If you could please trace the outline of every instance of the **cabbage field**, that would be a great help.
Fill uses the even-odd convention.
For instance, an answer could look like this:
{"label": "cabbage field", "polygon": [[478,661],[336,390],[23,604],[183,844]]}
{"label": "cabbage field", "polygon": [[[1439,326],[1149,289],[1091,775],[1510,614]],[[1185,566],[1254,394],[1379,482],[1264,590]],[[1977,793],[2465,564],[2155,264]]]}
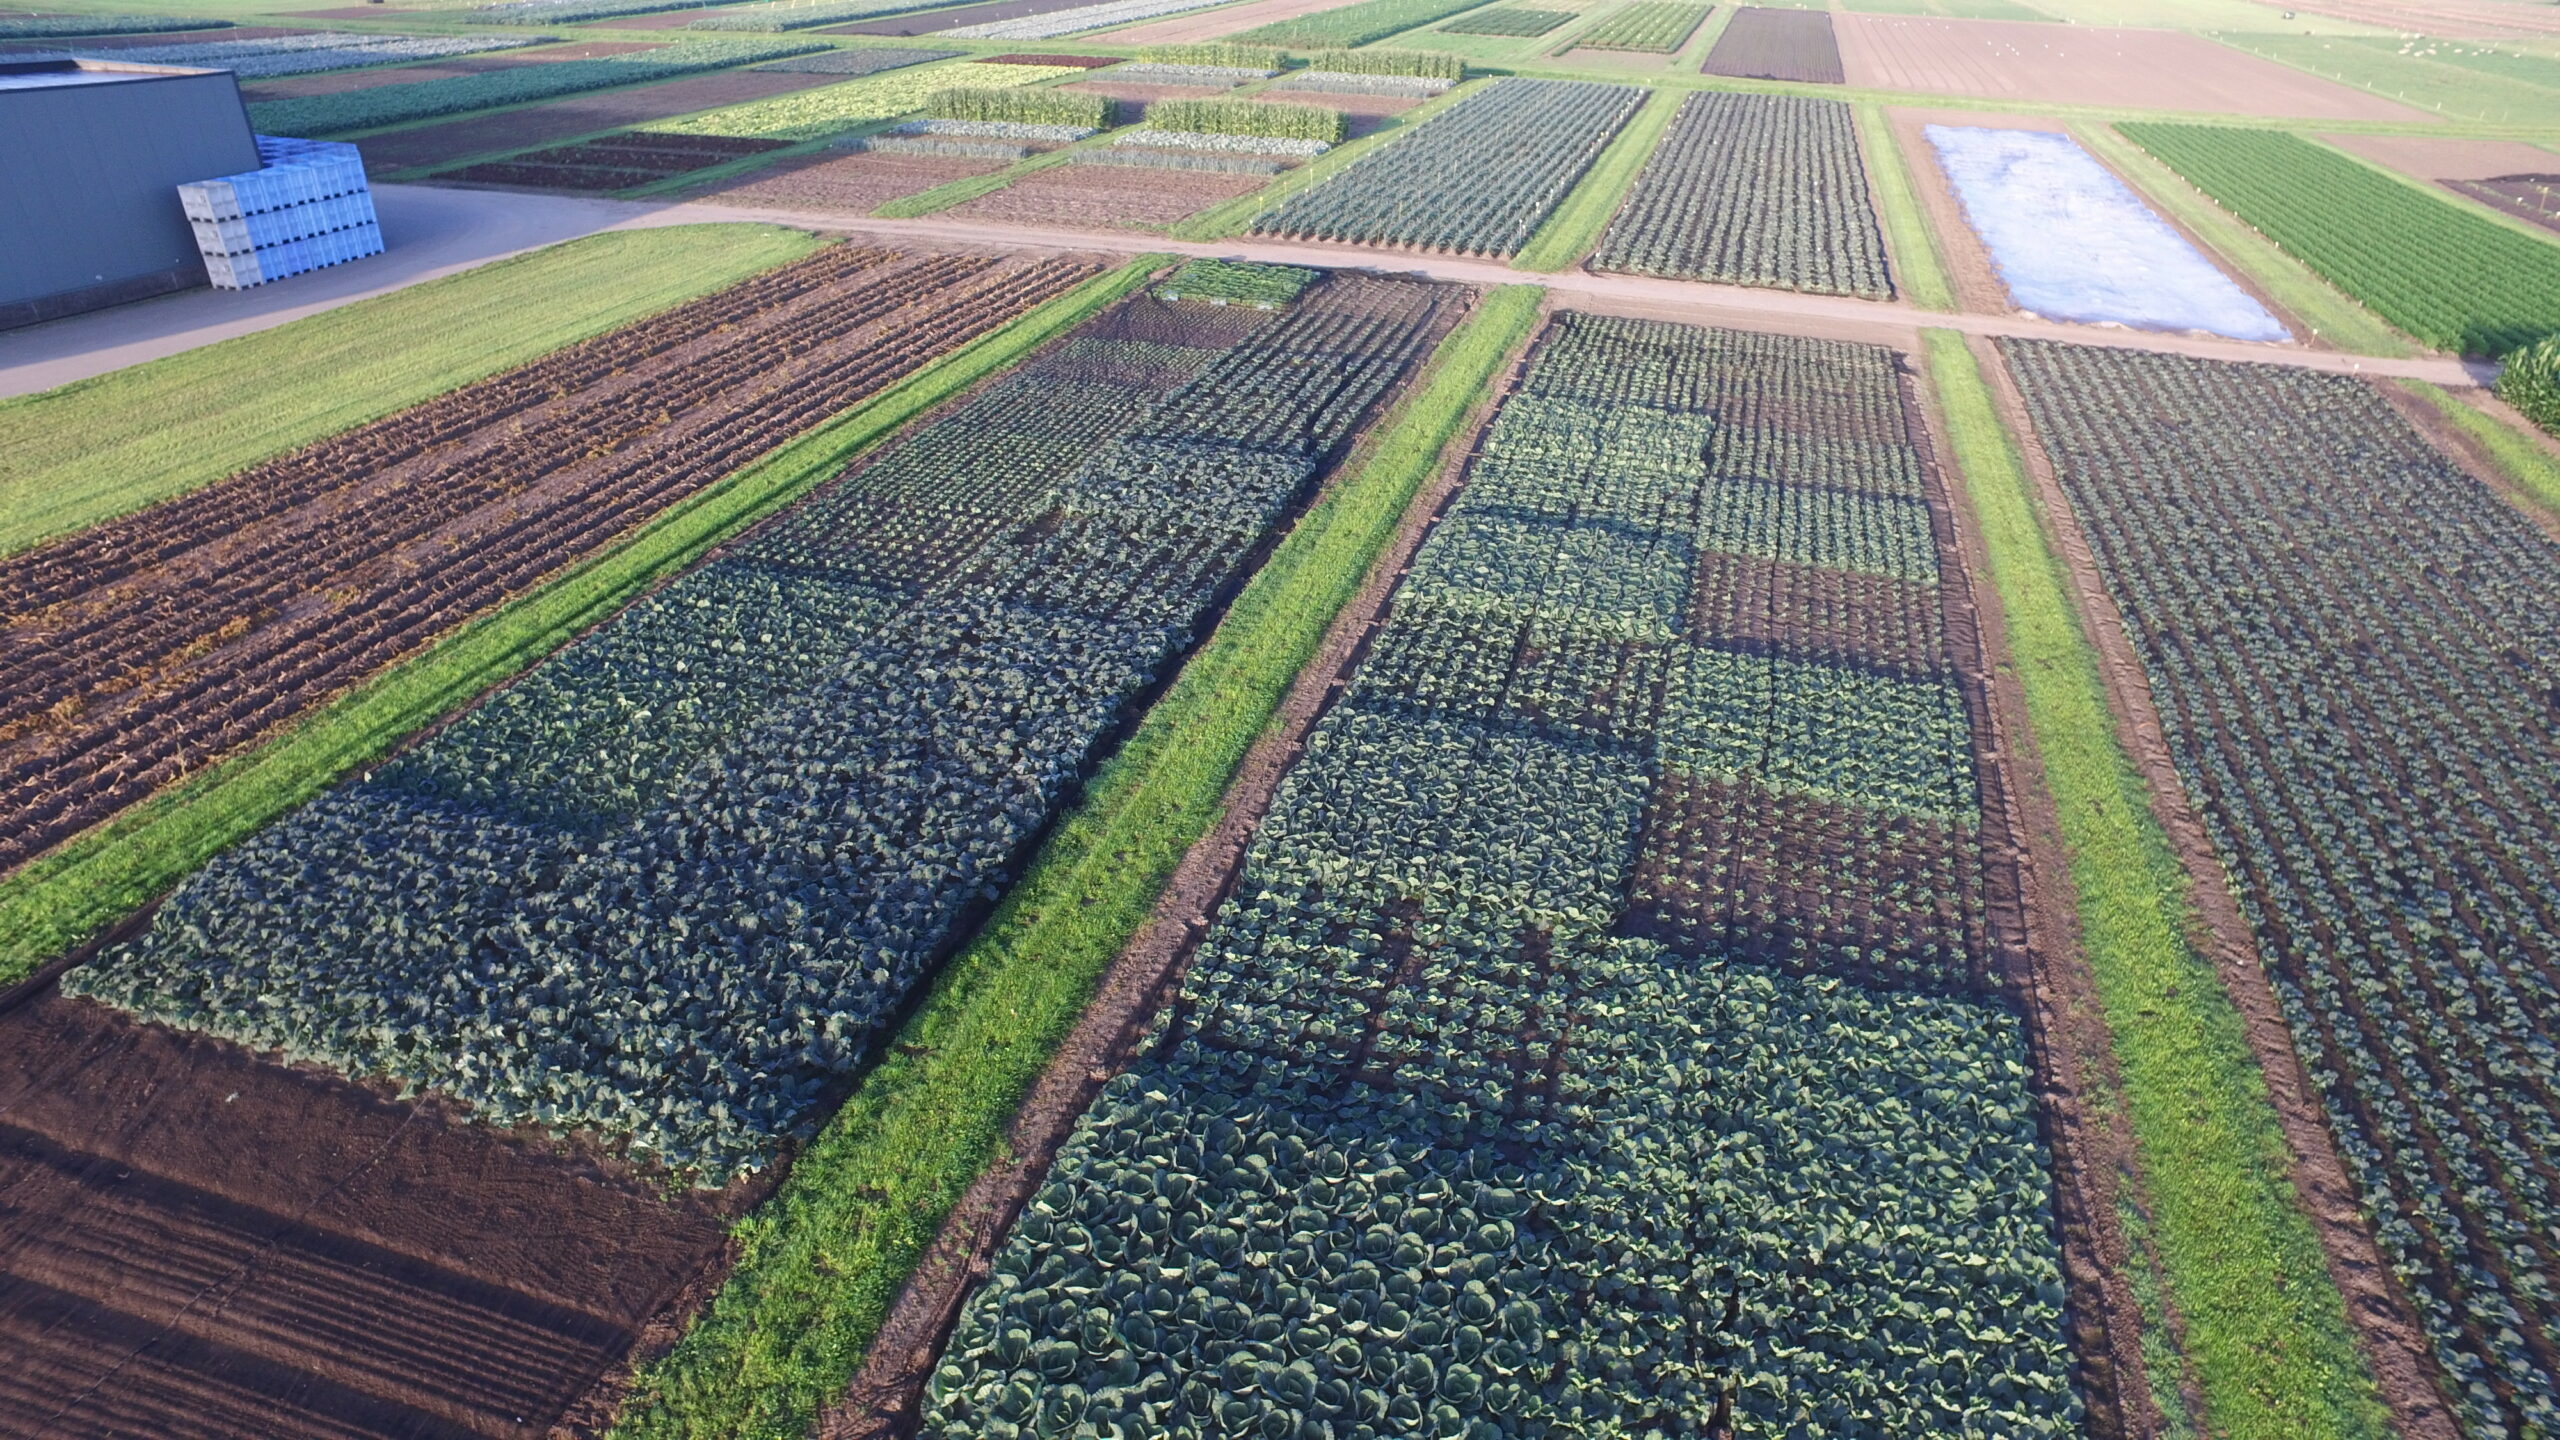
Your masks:
{"label": "cabbage field", "polygon": [[1289,771],[1168,1008],[1082,1121],[961,1315],[926,1404],[926,1436],[1440,1436],[2077,1434],[2059,1255],[2022,1023],[1992,976],[1988,896],[2015,883],[1978,800],[1971,639],[1948,625],[1952,534],[1940,485],[1916,448],[1894,356],[1881,349],[1565,313],[1546,334],[1348,685]]}
{"label": "cabbage field", "polygon": [[1590,261],[1593,269],[1885,299],[1893,293],[1850,105],[1811,97],[1702,92],[1687,97]]}
{"label": "cabbage field", "polygon": [[2293,369],[2014,341],[2004,343],[2029,407],[2136,647],[2179,771],[2230,877],[2380,1246],[2416,1307],[2469,1436],[2560,1434],[2560,1062],[2550,1042],[2560,1015],[2560,832],[2560,548],[2481,482],[2450,463],[2363,381]]}
{"label": "cabbage field", "polygon": [[1508,257],[1524,246],[1649,94],[1639,87],[1509,77],[1495,82],[1258,218],[1254,231],[1290,237]]}
{"label": "cabbage field", "polygon": [[1274,312],[1137,298],[652,596],[405,754],[293,813],[184,883],[141,936],[79,972],[70,989],[154,1019],[461,1099],[492,1122],[599,1131],[712,1185],[768,1164],[814,1123],[909,992],[1000,891],[1130,704],[1190,642],[1262,542],[1386,390],[1429,348],[1463,291],[1430,283],[1337,276]]}

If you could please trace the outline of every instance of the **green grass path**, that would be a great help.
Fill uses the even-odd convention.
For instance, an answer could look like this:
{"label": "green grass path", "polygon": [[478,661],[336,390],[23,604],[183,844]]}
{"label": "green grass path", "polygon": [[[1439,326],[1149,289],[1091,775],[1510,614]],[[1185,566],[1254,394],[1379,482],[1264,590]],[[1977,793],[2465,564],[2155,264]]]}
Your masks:
{"label": "green grass path", "polygon": [[1111,759],[979,936],[941,972],[920,1007],[770,1200],[736,1228],[742,1256],[729,1282],[673,1353],[644,1369],[616,1436],[799,1439],[855,1372],[885,1313],[952,1207],[989,1162],[1021,1100],[1084,1009],[1101,976],[1142,924],[1189,847],[1217,820],[1228,783],[1462,427],[1537,321],[1540,292],[1524,285],[1496,290],[1442,347],[1422,383],[1381,423],[1378,440],[1289,534],[1121,751]]}
{"label": "green grass path", "polygon": [[2059,812],[2081,933],[2123,1077],[2128,1116],[2151,1208],[2151,1236],[2185,1326],[2184,1347],[2201,1383],[2210,1433],[2236,1440],[2384,1440],[2390,1430],[2309,1221],[2299,1209],[2286,1145],[2236,1010],[2208,959],[2191,948],[2188,880],[2150,810],[2143,780],[2119,745],[2095,653],[2084,635],[2062,565],[2047,543],[2040,507],[1973,354],[1955,331],[1926,331],[1927,364],[1985,541],[2044,776]]}
{"label": "green grass path", "polygon": [[770,225],[720,224],[603,233],[500,261],[261,331],[0,403],[0,555],[14,552],[197,488],[282,453],[416,404],[807,254],[821,243],[814,235]]}
{"label": "green grass path", "polygon": [[1046,304],[960,349],[657,517],[630,538],[385,672],[261,747],[216,766],[31,863],[0,883],[0,985],[7,985],[114,923],[235,842],[417,730],[534,663],[573,635],[614,613],[654,581],[690,565],[708,549],[835,474],[846,461],[899,426],[1143,282],[1166,257],[1145,257]]}

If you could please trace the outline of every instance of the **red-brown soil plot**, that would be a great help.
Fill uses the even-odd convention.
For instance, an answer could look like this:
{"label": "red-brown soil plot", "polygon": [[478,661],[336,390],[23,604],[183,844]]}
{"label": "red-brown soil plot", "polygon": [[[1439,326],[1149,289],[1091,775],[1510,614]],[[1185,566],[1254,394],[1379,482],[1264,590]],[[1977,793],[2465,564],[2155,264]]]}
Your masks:
{"label": "red-brown soil plot", "polygon": [[1866,88],[2164,110],[2312,118],[2430,120],[2424,113],[2182,32],[2020,22],[1922,18],[1843,13],[1835,20],[1848,82]]}
{"label": "red-brown soil plot", "polygon": [[1745,7],[1737,11],[1710,51],[1702,67],[1704,73],[1741,78],[1757,78],[1791,82],[1840,84],[1844,80],[1842,55],[1835,38],[1832,17],[1824,12]]}
{"label": "red-brown soil plot", "polygon": [[947,212],[952,218],[1071,228],[1142,228],[1173,224],[1211,205],[1255,191],[1267,183],[1267,176],[1101,164],[1068,164],[1033,172],[1007,187],[969,201]]}
{"label": "red-brown soil plot", "polygon": [[467,182],[605,192],[640,185],[718,166],[743,157],[788,147],[788,142],[762,139],[624,132],[566,146],[527,153],[446,172],[441,178]]}
{"label": "red-brown soil plot", "polygon": [[2560,171],[2560,154],[2526,142],[2380,134],[2331,134],[2318,137],[2325,142],[2425,182],[2481,180],[2504,175]]}
{"label": "red-brown soil plot", "polygon": [[1090,261],[911,255],[841,246],[166,502],[0,562],[0,869],[6,869],[266,733],[549,576],[811,426],[1094,273]]}
{"label": "red-brown soil plot", "polygon": [[693,198],[727,203],[867,213],[889,201],[970,176],[988,174],[1007,167],[1005,160],[975,157],[857,153],[797,157],[742,179],[707,189]]}
{"label": "red-brown soil plot", "polygon": [[720,1254],[724,1236],[716,1196],[669,1201],[605,1168],[203,1038],[135,1022],[108,1008],[47,993],[0,1015],[0,1349],[0,1437],[307,1440],[540,1435],[630,1349],[641,1330]]}
{"label": "red-brown soil plot", "polygon": [[838,82],[842,77],[820,73],[724,72],[569,99],[471,118],[441,122],[364,138],[357,142],[369,171],[378,176],[392,171],[434,166],[491,153],[530,147]]}

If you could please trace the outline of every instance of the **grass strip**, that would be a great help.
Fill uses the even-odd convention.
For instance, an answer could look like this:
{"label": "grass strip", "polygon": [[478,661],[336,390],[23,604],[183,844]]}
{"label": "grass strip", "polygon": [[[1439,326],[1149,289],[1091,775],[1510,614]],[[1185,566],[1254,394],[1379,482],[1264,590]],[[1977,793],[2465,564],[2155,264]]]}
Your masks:
{"label": "grass strip", "polygon": [[1958,307],[1936,239],[1920,203],[1909,159],[1879,104],[1862,101],[1853,108],[1873,198],[1887,237],[1895,287],[1903,297],[1923,309],[1950,313]]}
{"label": "grass strip", "polygon": [[1293,195],[1321,183],[1376,147],[1391,142],[1416,123],[1429,119],[1491,82],[1481,78],[1458,85],[1418,107],[1389,118],[1380,129],[1332,148],[1312,161],[1283,173],[1262,189],[1201,211],[1169,229],[1167,233],[1178,240],[1205,241],[1239,234],[1263,213]]}
{"label": "grass strip", "polygon": [[1974,357],[1955,331],[1925,331],[1926,358],[1954,451],[1982,528],[2034,737],[2068,849],[2081,936],[2123,1076],[2127,1111],[2152,1210],[2152,1233],[2215,1435],[2240,1440],[2383,1440],[2390,1429],[2311,1225],[2298,1206],[2287,1147],[2237,1012],[2210,962],[2189,944],[2188,878],[2149,808],[2143,779],[2119,744],[2099,668],[2032,490]]}
{"label": "grass strip", "polygon": [[846,461],[896,428],[1143,283],[1171,258],[1149,255],[1057,298],[943,358],[663,513],[624,541],[499,610],[473,621],[252,751],[228,760],[48,853],[0,883],[0,986],[13,982],[131,913],[216,854],[413,732],[526,668],[575,634],[611,615],[654,581],[687,567],[713,546],[831,477]]}
{"label": "grass strip", "polygon": [[1511,263],[1516,270],[1545,273],[1561,271],[1583,258],[1597,243],[1685,99],[1685,93],[1650,89],[1640,108]]}
{"label": "grass strip", "polygon": [[942,971],[920,1007],[768,1203],[736,1227],[741,1257],[728,1283],[675,1350],[642,1372],[614,1437],[762,1437],[798,1440],[856,1370],[886,1312],[950,1211],[994,1155],[1023,1097],[1081,1014],[1101,976],[1137,931],[1190,846],[1216,821],[1231,777],[1391,538],[1470,412],[1535,325],[1541,292],[1523,285],[1496,290],[1443,346],[1422,381],[1381,425],[1378,440],[1297,524],[1052,838],[977,938]]}
{"label": "grass strip", "polygon": [[2418,354],[2421,347],[2261,233],[2242,222],[2179,173],[2107,125],[2077,123],[2069,128],[2073,138],[2129,182],[2139,195],[2202,240],[2218,259],[2253,283],[2319,339],[2355,353],[2389,356]]}
{"label": "grass strip", "polygon": [[211,483],[263,460],[395,412],[805,255],[822,243],[806,232],[768,225],[719,224],[608,232],[537,250],[295,321],[0,403],[0,554],[11,553]]}
{"label": "grass strip", "polygon": [[2397,383],[2444,414],[2450,422],[2485,448],[2504,477],[2550,514],[2560,517],[2560,463],[2534,440],[2494,414],[2475,408],[2437,385],[2419,380],[2402,380]]}

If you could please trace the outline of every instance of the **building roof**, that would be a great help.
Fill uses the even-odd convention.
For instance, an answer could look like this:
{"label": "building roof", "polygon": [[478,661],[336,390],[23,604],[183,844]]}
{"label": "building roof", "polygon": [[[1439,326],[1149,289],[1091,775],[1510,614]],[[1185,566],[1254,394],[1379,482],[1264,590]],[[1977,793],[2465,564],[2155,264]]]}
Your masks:
{"label": "building roof", "polygon": [[141,64],[51,55],[0,57],[0,92],[135,82],[169,77],[214,73],[200,68]]}

